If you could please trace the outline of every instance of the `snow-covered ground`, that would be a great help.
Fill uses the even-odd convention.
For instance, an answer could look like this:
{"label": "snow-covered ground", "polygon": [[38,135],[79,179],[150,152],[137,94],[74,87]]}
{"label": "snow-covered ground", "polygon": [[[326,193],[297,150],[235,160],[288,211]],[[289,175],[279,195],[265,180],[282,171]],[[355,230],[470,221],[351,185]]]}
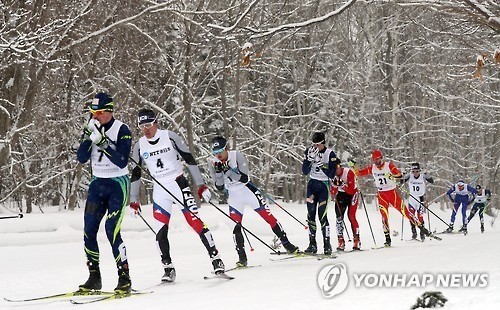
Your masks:
{"label": "snow-covered ground", "polygon": [[[421,243],[401,240],[401,235],[393,236],[393,247],[388,249],[370,250],[374,244],[364,210],[360,209],[357,214],[361,227],[362,247],[368,251],[341,255],[336,259],[317,260],[309,257],[279,262],[270,261],[270,250],[253,238],[250,239],[255,250],[251,252],[247,244],[249,263],[261,267],[231,272],[237,278],[231,281],[219,280],[206,281],[202,277],[210,274],[212,268],[207,254],[198,237],[188,226],[179,210],[174,211],[169,235],[172,255],[177,272],[176,284],[152,288],[155,293],[123,299],[78,306],[66,300],[24,303],[11,303],[1,300],[0,309],[67,309],[75,307],[95,309],[277,309],[284,306],[288,309],[409,309],[423,292],[437,289],[432,285],[422,288],[356,288],[351,278],[346,292],[329,299],[323,297],[317,283],[318,272],[326,265],[342,262],[347,266],[349,273],[445,274],[454,273],[488,273],[488,286],[484,288],[438,288],[448,300],[445,309],[492,309],[500,304],[500,265],[497,258],[500,253],[500,230],[491,226],[491,218],[486,217],[486,233],[480,234],[478,218],[474,218],[469,227],[469,235],[442,235],[443,241],[432,240]],[[82,233],[83,215],[81,210],[28,214],[22,219],[0,220],[0,295],[7,298],[23,298],[72,291],[88,277],[83,249]],[[153,234],[141,220],[127,215],[123,224],[123,235],[128,253],[133,285],[136,289],[149,288],[158,283],[163,272]],[[204,204],[200,211],[200,216],[210,228],[226,266],[231,268],[237,260],[232,239],[232,222],[209,204]],[[101,266],[104,290],[112,290],[116,285],[117,278],[113,258],[102,227],[100,232]],[[307,231],[276,206],[271,205],[271,210],[285,228],[291,241],[304,250],[308,242]],[[245,209],[244,226],[270,244],[273,236],[267,224],[250,209]],[[369,213],[377,244],[384,243],[379,213],[370,204]],[[305,219],[305,205],[282,204],[299,219]],[[391,209],[391,230],[401,231],[401,216]],[[446,226],[431,215],[431,229],[443,230]],[[154,225],[149,207],[143,207],[145,220]],[[445,220],[449,221],[449,212],[442,212],[435,206],[433,210]],[[410,239],[410,228],[407,222],[404,229],[404,239]],[[329,218],[334,230],[334,212],[330,210]],[[222,210],[227,211],[227,206],[221,205]],[[349,250],[353,243],[346,243]]]}

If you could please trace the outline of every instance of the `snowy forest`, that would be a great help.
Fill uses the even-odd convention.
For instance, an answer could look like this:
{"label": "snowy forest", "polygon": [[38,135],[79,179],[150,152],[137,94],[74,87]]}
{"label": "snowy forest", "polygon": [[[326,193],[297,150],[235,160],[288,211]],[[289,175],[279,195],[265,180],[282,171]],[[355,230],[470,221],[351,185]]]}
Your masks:
{"label": "snowy forest", "polygon": [[[161,126],[179,133],[187,142],[205,174],[211,138],[219,134],[229,138],[231,147],[246,153],[253,181],[273,196],[290,201],[301,201],[305,193],[305,177],[301,175],[302,154],[314,131],[325,131],[328,145],[344,160],[353,156],[361,166],[370,163],[371,150],[378,148],[404,172],[416,161],[437,180],[429,200],[439,195],[460,178],[467,182],[474,179],[497,194],[500,190],[500,9],[498,0],[403,0],[398,1],[314,0],[82,0],[1,0],[0,8],[0,204],[25,212],[48,205],[58,205],[67,210],[82,206],[90,176],[89,166],[77,164],[76,153],[83,126],[89,115],[83,107],[97,92],[105,91],[114,97],[115,117],[129,125],[137,142],[140,133],[136,125],[136,113],[140,108],[151,107],[159,113]],[[376,191],[371,183],[363,183],[361,189],[368,193]]]}

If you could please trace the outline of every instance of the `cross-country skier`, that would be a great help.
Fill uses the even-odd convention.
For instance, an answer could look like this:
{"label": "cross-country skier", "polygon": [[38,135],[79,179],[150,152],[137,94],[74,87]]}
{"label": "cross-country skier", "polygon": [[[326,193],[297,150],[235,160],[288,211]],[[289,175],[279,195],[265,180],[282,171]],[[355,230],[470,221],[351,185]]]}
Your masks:
{"label": "cross-country skier", "polygon": [[466,215],[467,207],[475,198],[477,191],[471,186],[465,183],[461,180],[460,180],[450,188],[446,193],[448,197],[453,203],[453,208],[449,226],[444,232],[450,233],[453,231],[454,221],[459,208],[462,207],[462,217],[463,227],[458,231],[462,232],[467,233],[467,217]]}
{"label": "cross-country skier", "polygon": [[336,164],[337,166],[335,176],[331,181],[331,194],[335,199],[336,224],[338,241],[337,251],[344,251],[345,247],[345,241],[343,236],[344,222],[344,215],[347,209],[347,212],[353,234],[353,250],[360,250],[361,243],[360,242],[359,226],[356,217],[356,213],[359,203],[358,188],[355,174],[352,169],[346,168],[340,166],[340,160],[337,160]]}
{"label": "cross-country skier", "polygon": [[128,174],[127,164],[132,142],[131,133],[128,126],[113,117],[114,102],[112,97],[105,93],[98,93],[94,98],[89,107],[92,117],[85,127],[81,143],[77,152],[77,158],[80,163],[85,163],[90,159],[92,170],[92,178],[89,186],[84,215],[84,243],[88,269],[90,274],[88,280],[78,288],[83,291],[98,290],[102,288],[101,275],[99,265],[99,249],[97,239],[97,235],[101,221],[106,215],[105,228],[107,237],[110,242],[118,271],[118,282],[115,292],[120,293],[127,293],[131,291],[131,282],[129,274],[129,268],[125,246],[121,237],[121,225],[124,211],[129,193],[130,180]]}
{"label": "cross-country skier", "polygon": [[491,191],[488,189],[483,189],[480,185],[476,185],[477,194],[474,200],[474,204],[467,219],[467,223],[469,223],[472,218],[474,217],[477,212],[479,213],[480,223],[480,227],[482,234],[484,231],[484,212],[486,204],[491,200]]}
{"label": "cross-country skier", "polygon": [[[186,220],[199,236],[209,255],[215,274],[220,274],[224,273],[225,268],[210,232],[198,215],[196,202],[191,192],[187,178],[184,176],[181,158],[187,163],[190,172],[198,188],[198,193],[208,202],[211,195],[203,180],[196,162],[188,147],[182,138],[172,131],[159,129],[154,111],[147,109],[143,109],[138,112],[138,125],[144,136],[135,144],[132,157],[136,163],[147,166],[149,172],[154,179],[153,196],[153,214],[160,228],[157,232],[156,239],[161,257],[161,261],[164,269],[163,282],[175,282],[176,272],[170,254],[170,246],[168,238],[169,224],[173,203],[176,203],[181,210]],[[140,213],[140,206],[139,199],[141,171],[140,167],[133,164],[130,202],[130,207]],[[181,206],[178,201],[182,202]]]}
{"label": "cross-country skier", "polygon": [[[409,210],[422,224],[422,228],[424,224],[423,213],[425,213],[425,208],[423,204],[425,200],[424,196],[426,192],[426,182],[432,183],[434,182],[433,178],[424,173],[421,173],[420,163],[416,162],[411,164],[411,173],[404,176],[403,178],[403,182],[408,182],[409,190],[409,200],[408,204]],[[410,221],[412,233],[412,239],[417,239],[417,233],[415,224]],[[423,242],[425,239],[425,235],[424,231],[420,228],[420,237]]]}
{"label": "cross-country skier", "polygon": [[385,238],[386,240],[384,244],[386,247],[391,246],[390,228],[388,219],[389,213],[388,208],[391,205],[413,223],[424,231],[425,235],[430,235],[430,233],[415,216],[409,212],[396,189],[397,186],[395,181],[401,180],[402,175],[398,168],[390,161],[384,161],[382,152],[377,149],[372,152],[372,165],[366,167],[358,171],[354,170],[358,176],[365,176],[370,174],[374,177],[378,191],[377,197],[380,213],[382,217],[382,221]]}
{"label": "cross-country skier", "polygon": [[312,137],[312,146],[306,148],[304,152],[304,159],[302,165],[302,171],[303,175],[309,175],[309,180],[307,184],[306,202],[307,204],[307,218],[309,229],[309,245],[305,251],[308,253],[317,253],[316,230],[316,212],[321,225],[321,231],[323,236],[324,254],[328,255],[332,253],[332,249],[330,241],[330,227],[327,216],[327,206],[329,194],[328,185],[328,181],[335,176],[337,157],[334,151],[326,147],[325,134],[322,132],[315,132]]}
{"label": "cross-country skier", "polygon": [[288,253],[293,253],[298,252],[298,247],[292,244],[288,239],[286,234],[281,225],[271,213],[265,199],[262,194],[250,181],[248,163],[243,153],[235,150],[228,150],[227,141],[224,137],[218,136],[213,138],[211,147],[214,157],[209,159],[209,170],[215,186],[220,191],[227,190],[230,217],[237,222],[233,230],[233,238],[239,258],[235,266],[240,267],[247,266],[247,256],[245,250],[241,224],[244,213],[244,209],[246,205],[252,207],[270,226],[272,230],[280,240],[282,244]]}

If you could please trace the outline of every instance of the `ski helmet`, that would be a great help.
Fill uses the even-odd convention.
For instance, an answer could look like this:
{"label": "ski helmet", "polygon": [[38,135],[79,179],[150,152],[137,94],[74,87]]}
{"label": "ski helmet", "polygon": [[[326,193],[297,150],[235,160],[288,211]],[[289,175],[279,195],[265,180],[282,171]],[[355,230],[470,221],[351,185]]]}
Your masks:
{"label": "ski helmet", "polygon": [[381,151],[377,149],[375,149],[374,151],[373,149],[372,156],[372,160],[375,161],[379,159],[382,159],[383,157],[383,155]]}
{"label": "ski helmet", "polygon": [[480,190],[482,188],[481,185],[477,184],[479,185],[476,185],[475,189],[476,187],[476,190]]}
{"label": "ski helmet", "polygon": [[324,144],[326,143],[325,138],[325,134],[322,132],[315,132],[312,136],[312,140],[313,144]]}
{"label": "ski helmet", "polygon": [[418,162],[413,163],[411,164],[411,168],[412,170],[416,170],[420,171],[421,170],[420,165]]}
{"label": "ski helmet", "polygon": [[463,188],[465,185],[465,183],[461,180],[460,179],[457,183],[457,185],[459,188]]}
{"label": "ski helmet", "polygon": [[225,149],[227,145],[227,141],[224,137],[220,136],[217,136],[212,139],[212,152],[214,155],[220,153]]}

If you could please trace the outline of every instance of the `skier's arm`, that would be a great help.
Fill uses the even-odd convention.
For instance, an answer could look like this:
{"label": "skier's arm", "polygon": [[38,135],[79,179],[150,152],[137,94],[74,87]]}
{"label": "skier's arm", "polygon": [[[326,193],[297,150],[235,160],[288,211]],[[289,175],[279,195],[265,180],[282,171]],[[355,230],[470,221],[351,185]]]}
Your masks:
{"label": "skier's arm", "polygon": [[491,200],[491,195],[492,195],[490,190],[489,189],[485,189],[485,196],[486,196],[488,201]]}
{"label": "skier's arm", "polygon": [[208,164],[209,173],[212,179],[213,183],[217,190],[222,191],[224,190],[224,173],[222,172],[216,172],[215,169],[214,165],[215,163],[214,161],[209,159]]}
{"label": "skier's arm", "polygon": [[368,166],[359,170],[358,169],[357,176],[364,176],[372,174],[372,165],[371,165],[369,166]]}
{"label": "skier's arm", "polygon": [[410,178],[410,174],[405,174],[402,178],[402,183],[406,183],[409,179]]}
{"label": "skier's arm", "polygon": [[424,173],[423,176],[425,180],[429,183],[433,184],[434,183],[434,179],[430,176]]}
{"label": "skier's arm", "polygon": [[80,145],[77,151],[77,158],[80,163],[85,163],[90,159],[91,155],[92,145],[92,141],[87,139],[84,139],[80,144]]}
{"label": "skier's arm", "polygon": [[182,158],[183,158],[187,165],[191,175],[197,186],[201,186],[205,184],[204,183],[200,170],[195,159],[189,149],[187,145],[181,137],[172,131],[168,131],[168,134],[173,146],[177,151]]}
{"label": "skier's arm", "polygon": [[343,185],[343,188],[346,193],[350,195],[354,195],[355,191],[356,193],[355,182],[355,175],[353,171],[349,169],[347,176],[347,183]]}
{"label": "skier's arm", "polygon": [[[132,136],[130,130],[126,124],[122,124],[118,132],[117,139],[116,143],[112,141],[107,137],[107,141],[111,141],[108,146],[104,149],[101,149],[104,155],[108,157],[111,162],[120,168],[124,169],[127,165],[132,145]],[[111,148],[111,144],[115,145],[116,149]]]}
{"label": "skier's arm", "polygon": [[245,184],[249,182],[249,180],[248,173],[249,175],[248,163],[245,157],[242,153],[238,152],[234,152],[236,153],[236,159],[237,167],[230,167],[230,169],[225,172],[224,171],[225,178],[226,177],[233,181],[237,181]]}
{"label": "skier's arm", "polygon": [[308,158],[308,152],[309,148],[306,148],[304,152],[304,159],[302,165],[302,171],[303,175],[307,175],[310,173],[312,165],[312,161]]}
{"label": "skier's arm", "polygon": [[336,167],[335,163],[337,162],[337,157],[335,153],[336,152],[331,151],[329,155],[328,162],[327,164],[323,163],[322,171],[330,178],[334,178],[335,176]]}
{"label": "skier's arm", "polygon": [[446,193],[446,194],[451,201],[454,202],[454,200],[452,196],[451,197],[452,193],[456,190],[455,189],[453,185]]}
{"label": "skier's arm", "polygon": [[132,153],[132,158],[133,160],[131,164],[132,171],[131,174],[131,179],[130,198],[130,202],[140,202],[139,197],[141,182],[141,173],[142,159],[140,156],[139,141],[134,146]]}
{"label": "skier's arm", "polygon": [[392,177],[398,180],[400,180],[402,176],[401,172],[400,171],[394,164],[395,163],[390,162],[389,165],[389,167]]}

